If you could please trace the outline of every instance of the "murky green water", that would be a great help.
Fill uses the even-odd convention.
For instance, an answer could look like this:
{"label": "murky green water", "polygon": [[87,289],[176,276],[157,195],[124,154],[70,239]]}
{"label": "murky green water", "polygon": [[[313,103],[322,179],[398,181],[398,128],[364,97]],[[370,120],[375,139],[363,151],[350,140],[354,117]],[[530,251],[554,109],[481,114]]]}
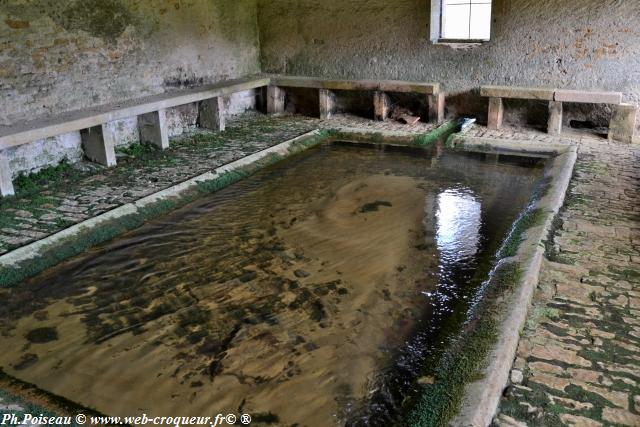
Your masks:
{"label": "murky green water", "polygon": [[526,203],[542,170],[539,160],[419,150],[329,144],[276,164],[245,180],[43,274],[14,289],[0,289],[0,365],[9,374],[109,415],[179,415],[200,416],[221,413],[248,413],[278,425],[314,426],[375,423],[394,418],[425,357],[433,356],[448,333],[455,333],[499,244]]}

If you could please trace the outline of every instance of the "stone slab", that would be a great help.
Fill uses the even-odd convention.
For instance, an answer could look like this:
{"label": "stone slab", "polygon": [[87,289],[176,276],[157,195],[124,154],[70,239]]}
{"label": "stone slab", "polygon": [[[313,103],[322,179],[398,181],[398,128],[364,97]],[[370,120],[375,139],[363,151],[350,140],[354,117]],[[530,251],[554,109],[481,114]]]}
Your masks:
{"label": "stone slab", "polygon": [[445,94],[441,92],[433,95],[428,95],[428,107],[429,109],[428,113],[429,121],[439,124],[443,123],[445,120]]}
{"label": "stone slab", "polygon": [[81,131],[82,144],[86,157],[92,161],[106,166],[111,167],[116,165],[115,146],[114,134],[106,124],[102,124]]}
{"label": "stone slab", "polygon": [[387,119],[389,112],[390,107],[390,103],[389,96],[385,92],[379,91],[375,91],[373,100],[374,106],[374,119],[379,121],[383,121]]}
{"label": "stone slab", "polygon": [[562,130],[563,110],[563,106],[562,102],[554,101],[550,101],[549,104],[548,130],[549,135],[560,135]]}
{"label": "stone slab", "polygon": [[503,120],[504,111],[504,107],[502,98],[498,97],[493,97],[489,99],[488,116],[488,122],[487,126],[489,129],[496,130],[501,128]]}
{"label": "stone slab", "polygon": [[431,94],[439,92],[440,88],[438,83],[430,83],[388,80],[359,80],[337,79],[321,79],[313,77],[295,76],[272,76],[272,83],[279,86],[289,87],[308,88],[339,90],[358,90],[396,92],[414,92],[418,93]]}
{"label": "stone slab", "polygon": [[622,94],[619,92],[586,91],[580,90],[570,90],[560,89],[555,91],[554,98],[555,101],[564,102],[584,103],[607,104],[621,104],[622,100]]}
{"label": "stone slab", "polygon": [[554,95],[555,89],[545,88],[519,87],[511,86],[481,86],[480,93],[482,97],[505,98],[528,99],[546,100],[550,101],[554,100]]}
{"label": "stone slab", "polygon": [[275,114],[284,113],[285,109],[286,92],[280,87],[272,85],[267,86],[267,114]]}
{"label": "stone slab", "polygon": [[162,150],[169,148],[168,132],[165,109],[160,109],[160,110],[138,116],[138,126],[140,137],[140,142],[144,144],[150,144]]}
{"label": "stone slab", "polygon": [[14,188],[12,182],[12,175],[8,159],[4,156],[0,154],[0,196],[10,196],[15,194]]}
{"label": "stone slab", "polygon": [[224,131],[226,127],[226,117],[223,97],[217,97],[204,100],[199,104],[199,125],[204,128],[215,131]]}
{"label": "stone slab", "polygon": [[330,118],[333,114],[335,109],[335,95],[332,91],[325,89],[319,89],[319,110],[321,119],[326,119]]}
{"label": "stone slab", "polygon": [[633,143],[636,125],[638,107],[631,104],[621,104],[615,107],[613,115],[610,122],[608,140],[623,143]]}

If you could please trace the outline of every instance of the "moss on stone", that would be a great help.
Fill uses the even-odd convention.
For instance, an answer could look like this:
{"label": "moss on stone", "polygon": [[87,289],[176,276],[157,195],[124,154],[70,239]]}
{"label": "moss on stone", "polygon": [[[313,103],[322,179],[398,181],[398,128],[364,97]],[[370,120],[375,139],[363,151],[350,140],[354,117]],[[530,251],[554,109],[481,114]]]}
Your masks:
{"label": "moss on stone", "polygon": [[526,231],[533,227],[541,225],[546,217],[546,213],[541,209],[532,209],[524,212],[516,221],[509,235],[498,253],[499,258],[511,257],[516,255],[522,241],[524,240]]}
{"label": "moss on stone", "polygon": [[475,308],[470,321],[465,325],[465,329],[449,347],[433,370],[435,381],[431,384],[419,385],[419,394],[407,412],[405,424],[410,426],[431,427],[446,426],[459,410],[467,384],[481,377],[484,363],[498,336],[500,307],[495,301],[499,296],[503,296],[519,284],[523,273],[516,263],[503,263],[496,268],[489,281],[482,299]]}

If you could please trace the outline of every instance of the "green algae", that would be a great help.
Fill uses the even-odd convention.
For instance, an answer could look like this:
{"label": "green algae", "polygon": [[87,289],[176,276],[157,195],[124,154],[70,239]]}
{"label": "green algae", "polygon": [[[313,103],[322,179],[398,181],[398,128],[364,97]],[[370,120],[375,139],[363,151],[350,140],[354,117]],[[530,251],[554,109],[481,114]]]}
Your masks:
{"label": "green algae", "polygon": [[480,378],[486,358],[498,337],[500,308],[495,302],[497,298],[512,290],[520,283],[522,272],[517,263],[503,263],[496,268],[487,285],[485,294],[475,309],[472,319],[467,323],[463,332],[449,347],[434,369],[434,384],[419,384],[419,394],[408,411],[405,421],[408,426],[437,427],[446,426],[459,410],[468,383]]}

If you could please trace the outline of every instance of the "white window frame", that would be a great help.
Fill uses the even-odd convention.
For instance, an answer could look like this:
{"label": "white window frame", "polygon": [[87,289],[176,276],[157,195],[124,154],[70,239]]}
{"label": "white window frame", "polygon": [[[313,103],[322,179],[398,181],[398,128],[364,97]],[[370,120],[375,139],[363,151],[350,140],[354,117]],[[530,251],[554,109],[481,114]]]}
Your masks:
{"label": "white window frame", "polygon": [[[489,42],[492,39],[473,39],[469,38],[461,39],[448,39],[442,37],[443,23],[443,0],[431,0],[430,36],[432,43],[437,44],[480,44]],[[494,29],[491,21],[490,26],[490,32]],[[492,0],[492,7],[495,2]],[[493,15],[493,6],[492,8],[492,17]]]}

